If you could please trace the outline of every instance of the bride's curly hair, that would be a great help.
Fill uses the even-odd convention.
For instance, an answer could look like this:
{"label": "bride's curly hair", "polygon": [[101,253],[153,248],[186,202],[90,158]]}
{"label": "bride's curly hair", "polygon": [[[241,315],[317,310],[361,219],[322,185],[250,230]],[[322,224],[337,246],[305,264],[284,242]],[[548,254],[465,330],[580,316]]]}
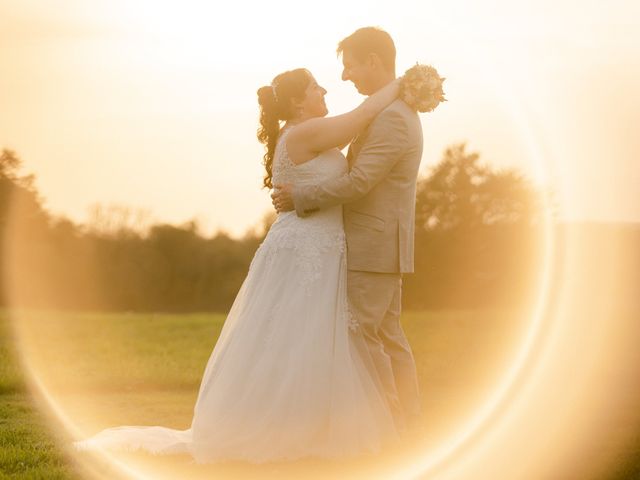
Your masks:
{"label": "bride's curly hair", "polygon": [[260,111],[260,126],[257,132],[257,139],[265,145],[266,151],[263,157],[263,162],[266,172],[263,182],[264,187],[272,189],[272,167],[275,150],[280,131],[280,122],[289,120],[295,117],[296,111],[291,100],[303,100],[312,75],[306,68],[299,68],[283,72],[275,77],[269,86],[260,87],[257,92]]}

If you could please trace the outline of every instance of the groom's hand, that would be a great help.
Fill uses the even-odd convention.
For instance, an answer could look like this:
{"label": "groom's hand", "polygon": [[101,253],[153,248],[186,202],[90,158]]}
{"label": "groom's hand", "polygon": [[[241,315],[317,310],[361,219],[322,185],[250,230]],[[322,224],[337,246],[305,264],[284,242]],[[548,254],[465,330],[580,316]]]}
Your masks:
{"label": "groom's hand", "polygon": [[274,207],[278,213],[290,211],[294,210],[294,204],[291,192],[293,187],[289,184],[285,184],[283,185],[278,185],[274,186],[274,190],[271,195],[272,203]]}

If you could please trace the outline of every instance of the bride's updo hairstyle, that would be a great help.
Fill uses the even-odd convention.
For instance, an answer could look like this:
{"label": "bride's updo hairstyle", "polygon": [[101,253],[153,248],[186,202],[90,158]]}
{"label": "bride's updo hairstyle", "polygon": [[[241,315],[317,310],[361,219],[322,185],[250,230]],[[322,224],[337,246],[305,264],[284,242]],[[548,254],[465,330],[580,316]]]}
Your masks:
{"label": "bride's updo hairstyle", "polygon": [[303,100],[312,75],[307,69],[300,68],[281,73],[275,77],[270,85],[259,88],[257,92],[260,109],[260,127],[257,132],[257,137],[260,142],[265,144],[266,152],[263,157],[263,163],[267,171],[263,181],[264,187],[273,188],[272,181],[272,164],[276,145],[280,131],[280,122],[294,119],[297,113],[292,100]]}

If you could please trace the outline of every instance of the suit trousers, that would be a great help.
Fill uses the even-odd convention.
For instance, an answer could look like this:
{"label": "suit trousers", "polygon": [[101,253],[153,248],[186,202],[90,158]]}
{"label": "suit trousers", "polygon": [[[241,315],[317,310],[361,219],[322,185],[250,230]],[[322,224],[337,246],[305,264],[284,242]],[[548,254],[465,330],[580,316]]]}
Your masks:
{"label": "suit trousers", "polygon": [[402,273],[380,273],[348,270],[347,287],[350,310],[355,320],[359,323],[363,338],[358,344],[369,367],[383,389],[400,430],[407,428],[421,413],[416,367],[411,348],[400,324]]}

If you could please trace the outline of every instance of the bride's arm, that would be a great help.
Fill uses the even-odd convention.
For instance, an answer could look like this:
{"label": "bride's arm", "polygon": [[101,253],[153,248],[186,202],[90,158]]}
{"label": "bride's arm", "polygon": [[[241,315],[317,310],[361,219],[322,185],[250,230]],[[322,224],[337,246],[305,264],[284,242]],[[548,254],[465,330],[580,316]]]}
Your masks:
{"label": "bride's arm", "polygon": [[370,96],[354,109],[346,113],[337,116],[312,118],[301,123],[292,129],[286,140],[288,149],[314,153],[321,152],[334,147],[344,147],[382,111],[398,97],[400,79],[396,79]]}
{"label": "bride's arm", "polygon": [[[415,142],[410,144],[411,136],[407,122],[406,115],[397,109],[389,108],[376,117],[369,128],[366,141],[362,146],[349,172],[341,176],[327,180],[319,184],[288,186],[287,193],[284,197],[280,199],[282,205],[296,210],[298,216],[304,217],[318,210],[341,204],[353,202],[361,198],[374,188],[389,172],[402,157],[410,150],[417,152]],[[421,143],[417,154],[421,155],[422,147]]]}

